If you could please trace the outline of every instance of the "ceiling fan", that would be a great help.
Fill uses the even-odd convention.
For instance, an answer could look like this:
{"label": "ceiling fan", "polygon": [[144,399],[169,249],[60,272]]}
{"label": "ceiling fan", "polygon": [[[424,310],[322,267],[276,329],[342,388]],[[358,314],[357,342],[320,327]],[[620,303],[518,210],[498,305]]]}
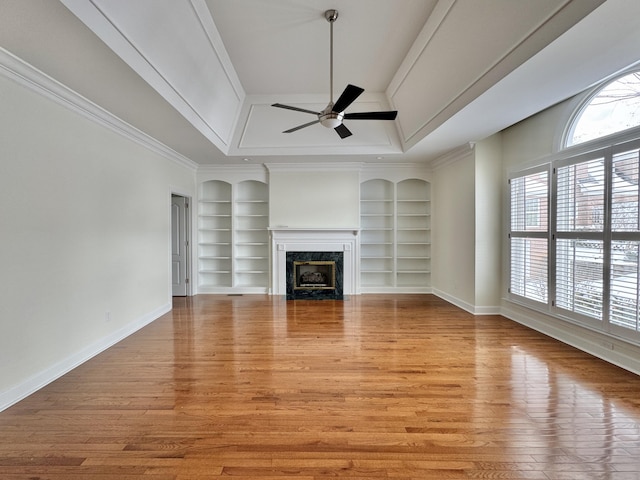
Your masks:
{"label": "ceiling fan", "polygon": [[355,113],[345,113],[344,111],[356,100],[358,96],[364,92],[362,88],[349,84],[347,86],[334,104],[333,99],[333,24],[338,17],[338,10],[331,9],[326,11],[324,15],[326,19],[330,24],[330,101],[326,108],[319,112],[278,103],[272,104],[275,107],[312,114],[317,116],[317,120],[312,121],[292,128],[284,131],[283,133],[291,133],[306,127],[319,123],[328,128],[333,128],[338,134],[343,139],[352,135],[352,132],[343,124],[343,120],[395,120],[398,111],[359,112]]}

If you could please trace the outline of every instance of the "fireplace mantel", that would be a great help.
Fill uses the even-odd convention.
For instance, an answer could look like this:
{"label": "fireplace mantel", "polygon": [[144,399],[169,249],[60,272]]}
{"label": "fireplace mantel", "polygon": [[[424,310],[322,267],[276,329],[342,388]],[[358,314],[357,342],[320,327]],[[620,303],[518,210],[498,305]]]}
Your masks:
{"label": "fireplace mantel", "polygon": [[343,260],[344,278],[343,291],[344,295],[351,295],[358,294],[360,290],[359,283],[359,264],[360,260],[359,247],[359,227],[346,228],[342,227],[334,228],[309,228],[269,227],[271,239],[272,279],[272,295],[286,295],[286,252],[343,252]]}

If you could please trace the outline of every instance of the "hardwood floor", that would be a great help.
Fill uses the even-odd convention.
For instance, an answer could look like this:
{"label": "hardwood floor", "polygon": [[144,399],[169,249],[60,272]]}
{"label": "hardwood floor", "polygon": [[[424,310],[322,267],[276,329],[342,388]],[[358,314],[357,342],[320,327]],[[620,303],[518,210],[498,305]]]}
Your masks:
{"label": "hardwood floor", "polygon": [[356,479],[598,479],[617,480],[640,479],[640,378],[498,316],[474,317],[431,295],[364,295],[341,301],[292,301],[260,295],[230,296],[203,296],[175,299],[173,311],[0,415],[0,479],[169,479],[192,480],[226,478],[266,480],[347,478]]}

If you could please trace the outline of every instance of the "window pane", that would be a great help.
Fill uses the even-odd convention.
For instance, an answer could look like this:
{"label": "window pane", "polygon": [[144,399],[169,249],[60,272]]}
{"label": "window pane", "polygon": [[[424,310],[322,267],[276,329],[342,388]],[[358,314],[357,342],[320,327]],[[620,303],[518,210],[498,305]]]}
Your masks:
{"label": "window pane", "polygon": [[600,90],[589,102],[576,119],[570,135],[567,141],[567,146],[573,145],[625,130],[640,125],[640,73],[633,73],[613,81]]}
{"label": "window pane", "polygon": [[602,320],[603,301],[603,242],[598,240],[558,239],[556,246],[556,305],[560,308],[589,316],[597,319]]}
{"label": "window pane", "polygon": [[544,171],[539,173],[512,179],[510,184],[511,198],[511,231],[546,231],[548,227],[548,204],[547,200],[548,194],[548,172]]}
{"label": "window pane", "polygon": [[640,242],[634,241],[613,241],[612,246],[610,309],[610,322],[624,327],[639,331],[638,320],[638,247]]}
{"label": "window pane", "polygon": [[534,300],[546,303],[548,296],[548,270],[547,266],[548,260],[548,250],[547,239],[531,238],[511,238],[511,278],[510,292],[514,294]]}
{"label": "window pane", "polygon": [[613,156],[612,171],[612,231],[620,232],[623,231],[640,231],[638,215],[639,213],[638,202],[638,168],[639,154],[637,149],[632,151],[620,153]]}
{"label": "window pane", "polygon": [[604,164],[603,159],[596,159],[590,161],[558,168],[557,179],[557,230],[562,232],[585,231],[602,231],[604,224]]}

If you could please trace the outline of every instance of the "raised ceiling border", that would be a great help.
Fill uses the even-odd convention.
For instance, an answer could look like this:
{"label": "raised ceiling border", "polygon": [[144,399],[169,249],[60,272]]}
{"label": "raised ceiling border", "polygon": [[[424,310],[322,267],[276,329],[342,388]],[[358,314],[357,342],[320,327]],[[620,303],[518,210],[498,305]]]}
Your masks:
{"label": "raised ceiling border", "polygon": [[177,164],[194,171],[199,167],[196,163],[124,121],[32,66],[0,47],[0,74],[26,88],[70,110],[95,123],[100,125]]}
{"label": "raised ceiling border", "polygon": [[244,98],[244,91],[230,60],[204,0],[191,0],[187,2],[192,14],[192,23],[190,27],[194,32],[198,28],[205,36],[208,41],[197,43],[201,52],[207,52],[207,60],[217,68],[225,82],[217,87],[228,93],[232,92],[235,97],[234,102],[225,97],[228,106],[221,109],[210,108],[208,113],[199,111],[191,100],[161,73],[163,69],[144,53],[139,45],[134,45],[117,24],[116,19],[110,18],[99,4],[101,0],[61,0],[64,5],[99,36],[106,44],[207,138],[223,152],[227,152]]}

